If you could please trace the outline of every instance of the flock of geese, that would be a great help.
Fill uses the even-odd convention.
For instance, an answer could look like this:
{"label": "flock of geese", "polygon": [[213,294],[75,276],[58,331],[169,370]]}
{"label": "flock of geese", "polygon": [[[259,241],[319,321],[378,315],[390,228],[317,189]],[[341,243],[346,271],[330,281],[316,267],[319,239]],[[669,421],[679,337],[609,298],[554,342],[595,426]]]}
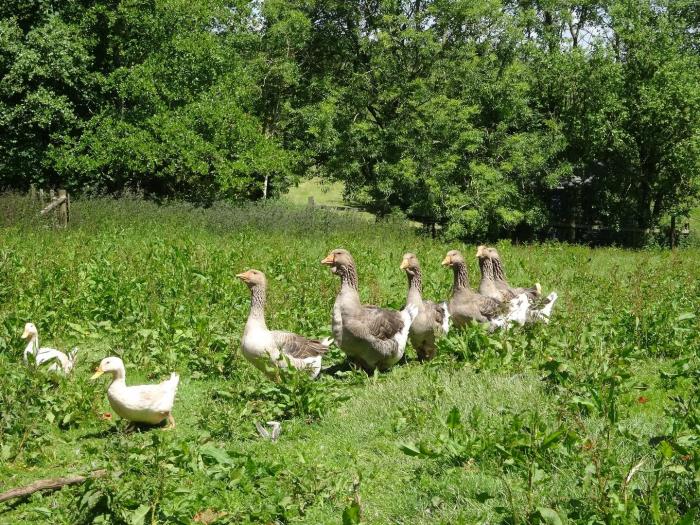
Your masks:
{"label": "flock of geese", "polygon": [[[290,367],[307,371],[314,378],[320,373],[323,356],[334,342],[345,354],[349,361],[369,372],[387,370],[401,360],[409,339],[420,361],[435,357],[437,340],[448,332],[450,324],[459,327],[471,322],[488,323],[490,330],[541,321],[547,323],[557,297],[556,291],[543,299],[539,282],[530,288],[513,288],[507,283],[503,264],[495,248],[479,246],[476,253],[481,273],[478,291],[472,290],[469,284],[466,260],[458,250],[450,250],[441,264],[452,269],[454,276],[451,297],[439,303],[423,299],[421,267],[415,253],[405,253],[399,266],[408,276],[407,305],[400,311],[362,304],[359,296],[358,277],[354,259],[346,249],[334,249],[322,261],[340,280],[340,289],[335,301],[332,317],[332,339],[316,340],[286,331],[269,330],[265,320],[265,309],[267,282],[263,272],[251,269],[236,276],[248,286],[251,295],[250,310],[241,341],[242,353],[254,366],[272,378],[278,377],[280,369]],[[159,384],[126,386],[124,362],[118,357],[110,356],[101,361],[92,379],[108,374],[113,377],[106,393],[111,407],[122,418],[132,423],[158,424],[167,421],[166,429],[175,427],[172,410],[179,381],[178,374],[172,373],[170,379]],[[28,341],[24,354],[24,362],[32,361],[37,365],[50,362],[48,369],[68,373],[73,369],[77,354],[77,347],[67,355],[55,349],[40,347],[37,329],[33,323],[27,323],[22,338]]]}

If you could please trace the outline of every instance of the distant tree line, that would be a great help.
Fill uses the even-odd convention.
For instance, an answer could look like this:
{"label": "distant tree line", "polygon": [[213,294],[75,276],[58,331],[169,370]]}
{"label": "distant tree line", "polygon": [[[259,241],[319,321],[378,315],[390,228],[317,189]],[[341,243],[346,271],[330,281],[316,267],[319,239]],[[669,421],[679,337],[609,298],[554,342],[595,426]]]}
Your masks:
{"label": "distant tree line", "polygon": [[672,215],[686,215],[700,193],[700,4],[695,0],[269,0],[253,2],[218,0],[3,0],[0,9],[0,188],[65,187],[74,193],[137,190],[154,197],[175,196],[204,204],[216,199],[245,200],[277,195],[303,177],[318,176],[345,181],[348,196],[381,215],[400,211],[412,218],[439,224],[450,238],[537,236],[553,224],[577,220],[613,228],[651,228]]}

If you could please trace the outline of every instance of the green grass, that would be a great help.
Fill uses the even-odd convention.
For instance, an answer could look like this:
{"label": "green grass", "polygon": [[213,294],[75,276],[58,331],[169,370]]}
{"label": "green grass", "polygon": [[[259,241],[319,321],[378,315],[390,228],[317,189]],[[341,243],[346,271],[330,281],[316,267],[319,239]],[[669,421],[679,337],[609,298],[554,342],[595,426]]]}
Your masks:
{"label": "green grass", "polygon": [[[356,257],[363,301],[399,308],[405,303],[406,283],[399,266],[404,251],[416,251],[424,268],[424,296],[438,300],[448,295],[452,276],[439,264],[447,250],[456,247],[468,254],[473,285],[478,281],[473,245],[449,245],[416,235],[408,225],[279,204],[194,209],[184,205],[161,207],[137,200],[76,200],[69,230],[54,230],[25,198],[8,195],[0,201],[0,491],[50,477],[108,469],[106,478],[0,505],[0,523],[190,523],[205,510],[220,517],[215,523],[354,523],[352,504],[359,497],[363,524],[556,523],[551,512],[570,523],[675,523],[683,517],[691,524],[698,499],[700,444],[698,299],[700,295],[699,249],[631,251],[550,244],[535,246],[499,245],[511,281],[524,286],[536,281],[561,295],[551,324],[488,335],[480,326],[449,334],[434,362],[419,364],[409,348],[409,362],[372,377],[356,370],[323,375],[315,382],[293,373],[280,384],[271,383],[242,358],[238,344],[248,311],[249,292],[233,275],[252,266],[268,273],[268,326],[318,337],[329,336],[331,311],[339,282],[319,262],[333,247],[346,246]],[[143,428],[128,435],[118,417],[107,422],[106,380],[87,380],[100,359],[116,352],[127,362],[127,383],[161,380],[175,369],[182,377],[174,412],[178,427],[171,432]],[[66,379],[23,367],[21,330],[28,319],[37,323],[43,344],[63,348],[79,345],[80,359],[75,373]],[[282,435],[276,444],[258,438],[253,421],[282,420]],[[343,355],[334,348],[326,364],[341,364]]]}
{"label": "green grass", "polygon": [[302,180],[297,186],[290,189],[286,194],[282,196],[282,200],[294,205],[307,205],[309,197],[313,197],[316,204],[334,206],[347,206],[343,198],[343,182],[327,182],[317,178]]}

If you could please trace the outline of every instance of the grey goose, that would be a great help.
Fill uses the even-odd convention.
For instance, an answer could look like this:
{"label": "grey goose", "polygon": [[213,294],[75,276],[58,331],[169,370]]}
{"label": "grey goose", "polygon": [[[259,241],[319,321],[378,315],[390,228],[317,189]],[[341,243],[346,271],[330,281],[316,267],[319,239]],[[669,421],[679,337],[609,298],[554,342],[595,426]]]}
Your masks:
{"label": "grey goose", "polygon": [[403,356],[411,324],[417,313],[417,307],[408,305],[401,311],[362,304],[359,297],[357,272],[354,260],[350,253],[343,249],[334,249],[320,262],[330,267],[331,272],[340,278],[341,285],[335,301],[332,319],[332,332],[336,343],[349,359],[367,371],[386,370],[398,362]]}
{"label": "grey goose", "polygon": [[420,264],[416,255],[410,252],[403,255],[400,268],[406,272],[408,280],[407,304],[415,306],[418,312],[410,327],[409,338],[413,347],[416,351],[419,361],[433,359],[436,353],[436,340],[443,335],[447,334],[449,329],[449,314],[446,302],[438,303],[422,299],[422,274]]}

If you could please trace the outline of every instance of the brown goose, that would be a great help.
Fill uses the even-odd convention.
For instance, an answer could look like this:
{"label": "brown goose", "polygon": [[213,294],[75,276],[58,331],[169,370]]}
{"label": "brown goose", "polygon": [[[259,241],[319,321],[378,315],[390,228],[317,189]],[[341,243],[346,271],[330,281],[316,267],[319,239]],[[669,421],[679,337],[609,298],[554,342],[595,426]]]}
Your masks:
{"label": "brown goose", "polygon": [[476,256],[478,260],[482,275],[479,287],[479,293],[503,301],[509,301],[523,293],[525,293],[531,302],[537,300],[541,295],[541,287],[539,283],[530,288],[512,288],[508,283],[505,277],[504,266],[496,249],[487,247],[482,245],[477,248]]}
{"label": "brown goose", "polygon": [[420,361],[432,359],[436,353],[435,341],[441,336],[447,334],[449,327],[449,315],[446,302],[438,303],[422,299],[422,276],[419,261],[414,253],[406,253],[403,257],[400,268],[406,272],[408,279],[408,287],[407,304],[417,306],[418,313],[410,327],[409,336],[412,345]]}
{"label": "brown goose", "polygon": [[465,325],[471,320],[483,323],[488,323],[492,329],[501,326],[507,314],[507,307],[502,302],[475,292],[470,288],[466,263],[461,253],[457,250],[450,250],[445,257],[441,265],[452,267],[454,274],[452,296],[448,302],[448,309],[455,326],[459,327]]}
{"label": "brown goose", "polygon": [[320,373],[322,357],[327,351],[333,340],[327,339],[322,341],[314,340],[289,332],[268,330],[266,323],[264,310],[265,306],[267,282],[264,273],[257,270],[251,269],[236,276],[248,285],[251,293],[251,306],[241,343],[243,355],[258,369],[274,378],[276,368],[285,368],[289,365],[295,368],[308,370],[311,376],[315,378]]}
{"label": "brown goose", "polygon": [[336,343],[350,359],[369,372],[375,369],[386,370],[399,361],[404,353],[410,326],[417,313],[417,307],[408,304],[404,310],[398,311],[361,304],[358,291],[358,281],[355,263],[350,253],[342,248],[331,251],[320,263],[330,266],[330,271],[341,278],[341,287],[336,299],[333,312],[332,325],[333,336]]}

